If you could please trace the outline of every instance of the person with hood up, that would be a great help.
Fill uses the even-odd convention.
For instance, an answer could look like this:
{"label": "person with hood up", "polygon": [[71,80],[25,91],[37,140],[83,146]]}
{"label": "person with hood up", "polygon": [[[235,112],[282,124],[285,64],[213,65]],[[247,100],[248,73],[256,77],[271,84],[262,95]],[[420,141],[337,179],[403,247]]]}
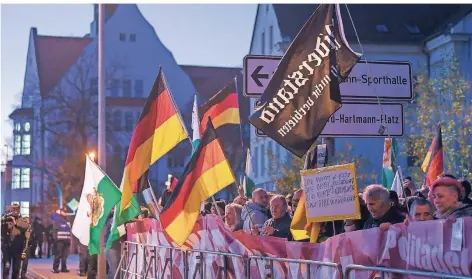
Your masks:
{"label": "person with hood up", "polygon": [[261,188],[256,188],[252,193],[252,201],[249,201],[244,205],[241,216],[243,221],[243,231],[250,234],[255,227],[260,233],[264,224],[269,218],[269,214],[267,209],[269,202],[267,192]]}

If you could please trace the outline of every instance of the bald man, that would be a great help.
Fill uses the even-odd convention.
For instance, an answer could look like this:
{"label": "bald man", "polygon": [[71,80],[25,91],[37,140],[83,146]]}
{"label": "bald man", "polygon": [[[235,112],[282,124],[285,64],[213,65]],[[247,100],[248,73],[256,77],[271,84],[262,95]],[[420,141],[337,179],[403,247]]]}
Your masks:
{"label": "bald man", "polygon": [[268,208],[268,196],[266,191],[262,188],[258,188],[253,191],[252,196],[252,201],[248,201],[243,208],[241,216],[244,223],[243,228],[244,232],[248,233],[252,233],[254,226],[260,232],[266,220],[268,220],[269,216],[267,206]]}

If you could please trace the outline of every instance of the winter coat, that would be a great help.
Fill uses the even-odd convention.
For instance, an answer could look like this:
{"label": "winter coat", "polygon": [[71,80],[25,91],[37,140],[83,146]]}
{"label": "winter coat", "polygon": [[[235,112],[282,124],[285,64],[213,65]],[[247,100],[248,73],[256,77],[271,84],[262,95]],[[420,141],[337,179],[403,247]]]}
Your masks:
{"label": "winter coat", "polygon": [[242,221],[244,222],[243,227],[243,232],[250,233],[253,225],[256,225],[260,232],[264,224],[269,218],[268,210],[263,208],[259,204],[249,201],[243,207],[241,215]]}

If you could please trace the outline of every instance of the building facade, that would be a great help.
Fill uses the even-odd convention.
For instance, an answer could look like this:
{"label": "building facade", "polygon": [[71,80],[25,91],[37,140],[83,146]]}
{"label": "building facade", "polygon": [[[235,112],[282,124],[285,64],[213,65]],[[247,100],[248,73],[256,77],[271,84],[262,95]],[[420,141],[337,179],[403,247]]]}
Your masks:
{"label": "building facade", "polygon": [[[68,168],[78,167],[83,158],[71,158],[78,150],[97,153],[98,40],[97,36],[98,16],[98,7],[94,4],[94,20],[90,25],[90,33],[82,37],[39,36],[37,28],[31,28],[21,106],[10,114],[14,129],[13,136],[12,182],[7,187],[6,204],[16,201],[31,205],[55,199],[59,194],[51,180],[63,181]],[[104,46],[105,85],[106,89],[107,163],[106,171],[119,186],[131,136],[161,65],[166,76],[170,90],[188,128],[191,120],[191,108],[194,96],[198,96],[200,104],[205,101],[241,72],[240,68],[181,66],[177,64],[172,54],[159,39],[154,29],[143,16],[135,4],[105,5]],[[149,178],[158,192],[162,189],[169,173],[178,176],[183,170],[190,155],[190,142],[183,142],[152,166]],[[69,185],[61,185],[62,189],[72,189],[80,195],[81,181],[74,181]],[[65,190],[62,194],[64,204],[74,197]],[[248,114],[248,105],[241,99],[242,105]]]}
{"label": "building facade", "polygon": [[[444,53],[453,54],[459,59],[462,72],[469,78],[472,73],[472,5],[363,5],[349,4],[348,7],[356,28],[354,29],[345,5],[340,5],[346,37],[350,45],[356,52],[363,53],[363,58],[370,60],[393,61],[408,61],[412,64],[413,77],[425,68],[433,78],[443,66]],[[318,5],[306,4],[259,4],[257,11],[249,54],[282,56],[303,25],[315,10]],[[270,166],[275,164],[268,155],[270,151],[279,164],[286,164],[294,156],[270,138],[257,136],[251,124],[250,139],[254,180],[258,187],[263,187],[270,191],[276,190],[272,179],[278,176],[281,172],[270,172]],[[335,152],[346,152],[352,145],[351,156],[363,156],[363,164],[357,167],[359,172],[377,174],[377,182],[370,179],[358,182],[359,187],[363,187],[368,183],[381,182],[382,157],[384,138],[335,138]],[[398,153],[397,163],[404,168],[410,166],[412,159]],[[255,99],[251,99],[250,108],[253,112]],[[410,130],[406,125],[405,134]],[[400,139],[400,149],[404,148]],[[359,35],[359,41],[356,36],[354,30]]]}

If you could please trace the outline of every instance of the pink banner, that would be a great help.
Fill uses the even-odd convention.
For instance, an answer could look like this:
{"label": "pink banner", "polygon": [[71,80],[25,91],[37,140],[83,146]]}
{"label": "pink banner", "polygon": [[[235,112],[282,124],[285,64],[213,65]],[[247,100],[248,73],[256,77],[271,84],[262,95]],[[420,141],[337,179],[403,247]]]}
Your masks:
{"label": "pink banner", "polygon": [[[254,236],[239,232],[232,233],[226,229],[218,217],[212,214],[199,218],[188,240],[181,249],[185,250],[192,249],[223,252],[241,255],[242,258],[228,257],[226,263],[230,278],[244,278],[244,260],[249,256],[264,256],[340,263],[344,271],[348,263],[369,266],[380,266],[412,270],[428,271],[470,276],[472,272],[472,234],[466,233],[472,231],[472,218],[464,218],[462,248],[458,251],[451,251],[452,221],[443,221],[412,222],[407,228],[402,224],[394,225],[386,233],[377,228],[343,234],[332,237],[320,244],[296,242],[290,242],[283,239],[265,236]],[[175,247],[157,220],[147,219],[141,222],[127,224],[128,241],[152,245]],[[157,249],[157,256],[151,264],[149,276],[153,276],[156,266],[159,274],[165,273],[165,278],[184,278],[184,253],[178,250],[172,251],[172,265],[165,260],[170,258],[170,249]],[[224,268],[223,256],[203,254],[203,265],[197,257],[198,253],[191,252],[189,256],[189,278],[194,278],[195,273],[199,277],[202,272],[204,277],[217,278]],[[274,263],[274,278],[306,278],[307,266],[294,263]],[[141,273],[144,260],[149,264],[153,248],[138,248],[137,266],[135,258],[129,271]],[[269,271],[264,260],[251,260],[251,278],[265,278]],[[313,278],[338,278],[333,267],[321,267],[315,276],[315,267],[312,266],[310,271]],[[355,270],[349,278],[370,278],[372,274]],[[393,276],[391,278],[424,278],[412,276],[405,277]],[[174,271],[170,276],[170,265]]]}

